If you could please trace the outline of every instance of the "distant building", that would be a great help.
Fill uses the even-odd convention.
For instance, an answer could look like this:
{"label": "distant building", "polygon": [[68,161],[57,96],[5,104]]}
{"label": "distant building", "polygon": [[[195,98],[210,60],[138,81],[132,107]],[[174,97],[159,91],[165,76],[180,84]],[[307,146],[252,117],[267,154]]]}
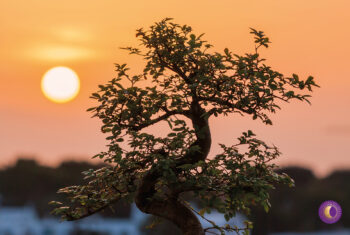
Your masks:
{"label": "distant building", "polygon": [[0,207],[0,235],[70,235],[74,230],[87,231],[91,231],[103,234],[114,235],[140,235],[139,228],[147,215],[146,215],[141,212],[134,206],[132,208],[131,217],[126,219],[104,218],[100,216],[96,215],[74,222],[61,222],[56,218],[49,218],[39,219],[33,207]]}
{"label": "distant building", "polygon": [[[140,235],[140,228],[148,216],[137,209],[134,203],[131,208],[131,214],[130,218],[124,219],[106,218],[96,215],[74,222],[60,222],[58,218],[48,218],[40,219],[37,215],[34,207],[29,206],[25,207],[0,207],[0,235],[69,235],[76,231],[85,231],[94,232],[98,234],[115,235]],[[208,219],[213,221],[218,225],[222,226],[228,223],[220,213],[214,211],[210,214],[206,215]],[[245,217],[239,214],[236,217],[229,221],[230,226],[235,225],[243,228]],[[208,227],[212,224],[201,218],[199,218],[204,227]],[[236,234],[234,233],[226,233],[229,234]]]}

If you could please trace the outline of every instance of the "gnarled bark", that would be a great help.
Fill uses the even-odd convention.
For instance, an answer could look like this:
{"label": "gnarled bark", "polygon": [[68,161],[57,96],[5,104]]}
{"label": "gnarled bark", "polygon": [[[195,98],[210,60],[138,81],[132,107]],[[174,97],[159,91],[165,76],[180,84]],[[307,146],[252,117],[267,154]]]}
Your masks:
{"label": "gnarled bark", "polygon": [[166,198],[168,199],[162,201],[151,198],[155,192],[154,186],[159,174],[155,172],[149,172],[144,178],[138,190],[135,200],[136,205],[141,211],[145,213],[150,214],[164,218],[172,222],[179,227],[184,235],[204,235],[204,231],[201,224],[196,216],[188,207],[178,200],[177,196]]}
{"label": "gnarled bark", "polygon": [[[136,205],[142,212],[158,216],[169,220],[178,226],[184,235],[204,235],[204,231],[196,215],[192,211],[192,210],[178,200],[178,193],[174,192],[170,187],[170,193],[165,200],[154,199],[153,197],[156,192],[155,185],[158,179],[161,175],[161,173],[157,171],[157,167],[153,167],[143,178],[138,188],[135,200]],[[188,163],[193,164],[201,160],[205,160],[210,150],[211,142],[211,136],[207,118],[202,116],[206,111],[196,102],[192,102],[190,114],[189,116],[192,121],[193,126],[197,139],[192,145],[192,147],[196,145],[200,147],[200,151],[196,152],[190,152],[177,161],[177,166]],[[176,171],[176,167],[174,169]]]}

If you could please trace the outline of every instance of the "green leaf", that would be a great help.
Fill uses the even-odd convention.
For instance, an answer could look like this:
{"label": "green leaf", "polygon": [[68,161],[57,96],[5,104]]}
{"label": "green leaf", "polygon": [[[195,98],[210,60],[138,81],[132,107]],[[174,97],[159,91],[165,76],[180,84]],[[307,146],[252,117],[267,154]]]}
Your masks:
{"label": "green leaf", "polygon": [[63,205],[64,204],[58,201],[51,201],[47,204],[57,206]]}
{"label": "green leaf", "polygon": [[289,97],[293,97],[294,95],[294,91],[287,91],[289,92],[285,93],[285,96]]}
{"label": "green leaf", "polygon": [[100,94],[96,93],[92,93],[92,96],[90,97],[100,99],[101,98]]}
{"label": "green leaf", "polygon": [[96,110],[96,107],[91,107],[93,108],[88,108],[86,111],[88,112]]}
{"label": "green leaf", "polygon": [[173,129],[173,128],[172,124],[170,120],[166,119],[167,122],[170,128]]}
{"label": "green leaf", "polygon": [[178,168],[188,170],[188,169],[192,169],[193,167],[193,165],[191,164],[184,164],[177,167]]}

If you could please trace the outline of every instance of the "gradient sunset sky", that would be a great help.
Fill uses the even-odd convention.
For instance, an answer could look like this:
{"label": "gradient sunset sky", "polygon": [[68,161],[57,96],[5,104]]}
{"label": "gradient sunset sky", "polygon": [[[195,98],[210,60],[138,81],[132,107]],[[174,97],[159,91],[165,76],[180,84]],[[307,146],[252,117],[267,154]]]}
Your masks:
{"label": "gradient sunset sky", "polygon": [[[211,156],[219,152],[218,143],[232,144],[242,131],[253,130],[259,138],[278,146],[283,155],[277,162],[283,166],[290,164],[311,167],[320,177],[334,169],[350,167],[349,145],[350,141],[350,0],[254,0],[250,1],[224,0],[179,1],[150,0],[146,1],[88,0],[0,0],[0,166],[11,164],[20,156],[34,157],[41,163],[54,165],[65,159],[88,160],[95,154],[105,149],[105,137],[100,132],[100,121],[84,110],[96,104],[88,96],[97,90],[97,85],[105,83],[114,77],[114,63],[127,63],[135,73],[141,70],[143,65],[142,59],[128,54],[118,47],[139,45],[135,38],[135,30],[141,27],[145,28],[166,17],[174,18],[175,23],[191,25],[196,34],[205,33],[204,39],[214,45],[214,50],[221,52],[226,46],[238,54],[253,51],[254,46],[249,27],[264,31],[272,42],[271,47],[262,53],[271,67],[287,76],[296,73],[304,78],[312,74],[321,88],[315,90],[311,99],[312,105],[295,101],[289,104],[282,104],[282,110],[272,116],[273,126],[266,126],[259,121],[252,121],[250,117],[230,116],[210,120],[213,140]],[[81,81],[81,91],[73,101],[63,104],[54,103],[45,98],[40,87],[42,76],[47,70],[56,66],[68,66],[77,73]],[[154,126],[154,131],[161,127]]]}

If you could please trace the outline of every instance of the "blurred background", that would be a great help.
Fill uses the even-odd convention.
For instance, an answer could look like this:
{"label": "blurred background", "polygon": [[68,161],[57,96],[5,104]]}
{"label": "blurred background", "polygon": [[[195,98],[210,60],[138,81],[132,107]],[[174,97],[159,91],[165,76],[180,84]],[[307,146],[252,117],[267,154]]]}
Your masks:
{"label": "blurred background", "polygon": [[[95,104],[89,97],[98,87],[114,77],[114,63],[127,63],[133,74],[142,71],[144,61],[136,56],[130,56],[119,47],[138,46],[135,36],[135,29],[142,27],[146,28],[165,17],[172,17],[176,23],[191,25],[196,34],[205,33],[204,39],[215,46],[213,50],[222,52],[226,46],[238,55],[255,50],[253,40],[249,32],[249,26],[264,31],[272,42],[271,47],[261,52],[268,65],[287,76],[297,72],[302,78],[312,74],[321,88],[314,91],[311,99],[312,105],[295,102],[282,105],[282,110],[272,116],[273,126],[266,126],[258,121],[235,115],[210,120],[213,142],[210,155],[214,156],[219,150],[218,143],[231,144],[240,133],[249,129],[253,130],[259,138],[277,146],[284,155],[276,162],[297,181],[294,189],[279,187],[271,194],[272,210],[267,214],[258,208],[253,209],[254,234],[260,235],[269,234],[350,234],[347,229],[349,188],[345,182],[350,181],[348,148],[350,138],[349,81],[350,26],[350,2],[346,0],[332,0],[315,1],[288,0],[282,1],[271,0],[235,1],[229,0],[215,1],[203,0],[167,2],[158,0],[140,1],[87,1],[0,0],[0,202],[0,234],[38,234],[33,230],[10,230],[27,225],[16,226],[20,220],[40,224],[44,234],[54,234],[53,230],[43,228],[54,228],[56,219],[48,219],[50,209],[46,203],[59,197],[55,193],[60,187],[81,183],[81,171],[98,167],[102,162],[90,160],[92,156],[106,149],[106,138],[100,131],[101,121],[92,118],[85,110]],[[48,70],[58,66],[64,66],[73,70],[80,80],[79,90],[71,100],[61,103],[47,98],[41,84],[44,75]],[[95,221],[111,221],[110,224],[128,224],[125,218],[134,218],[133,223],[138,223],[114,234],[126,234],[129,228],[144,228],[143,220],[150,220],[121,202],[116,211],[116,217],[110,212],[105,212],[103,220],[96,216]],[[340,221],[332,225],[323,224],[318,217],[318,207],[325,200],[336,200],[343,208],[343,215]],[[68,225],[60,223],[67,231],[73,231],[77,234],[109,233],[88,227],[90,221],[80,225]],[[166,131],[161,125],[152,127],[152,131],[162,132]],[[158,230],[146,230],[149,234],[164,231],[160,226]]]}
{"label": "blurred background", "polygon": [[[132,235],[136,234],[157,235],[165,234],[172,235],[181,235],[180,231],[173,225],[165,221],[159,224],[157,220],[140,212],[135,206],[121,202],[99,214],[76,222],[60,222],[58,218],[49,214],[52,208],[48,203],[49,201],[63,199],[56,193],[57,189],[67,186],[83,183],[81,172],[88,169],[95,169],[102,166],[85,162],[65,161],[56,167],[49,167],[38,164],[35,160],[20,157],[15,164],[0,171],[0,234],[12,235],[25,234],[106,234],[115,235],[119,234]],[[238,215],[229,223],[243,227],[245,219],[250,219],[254,224],[253,235],[340,235],[350,234],[350,212],[346,209],[350,207],[350,187],[348,182],[350,177],[350,170],[339,170],[333,172],[325,178],[317,178],[310,169],[292,166],[279,170],[288,174],[295,179],[296,187],[278,186],[271,193],[271,201],[272,206],[268,214],[261,207],[253,208],[251,216]],[[342,206],[342,217],[336,224],[325,224],[318,218],[318,209],[321,203],[327,200],[334,200]],[[215,211],[208,215],[210,219],[215,221],[219,224],[226,224],[226,220]],[[198,206],[195,199],[188,197],[194,207]],[[158,224],[152,228],[148,227],[154,223]],[[203,226],[208,225],[202,220]]]}

